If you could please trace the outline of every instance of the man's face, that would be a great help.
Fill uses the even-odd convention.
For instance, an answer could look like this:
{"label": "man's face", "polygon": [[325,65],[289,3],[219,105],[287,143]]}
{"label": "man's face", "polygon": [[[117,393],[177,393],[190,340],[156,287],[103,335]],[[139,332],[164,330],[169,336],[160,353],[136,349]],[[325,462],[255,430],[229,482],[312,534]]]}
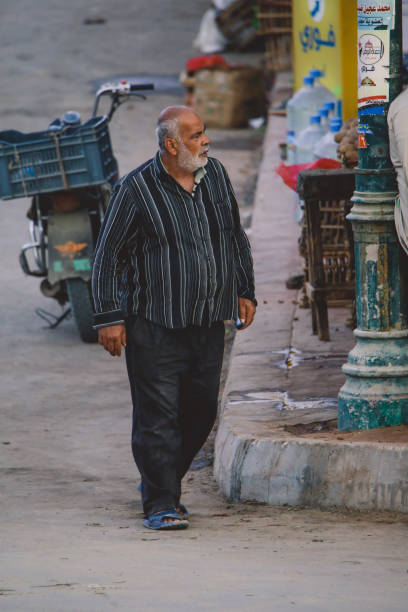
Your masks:
{"label": "man's face", "polygon": [[205,128],[199,116],[192,112],[187,112],[180,117],[179,128],[181,141],[179,143],[178,162],[180,166],[184,170],[194,173],[197,169],[206,165],[210,141],[208,137],[205,133]]}

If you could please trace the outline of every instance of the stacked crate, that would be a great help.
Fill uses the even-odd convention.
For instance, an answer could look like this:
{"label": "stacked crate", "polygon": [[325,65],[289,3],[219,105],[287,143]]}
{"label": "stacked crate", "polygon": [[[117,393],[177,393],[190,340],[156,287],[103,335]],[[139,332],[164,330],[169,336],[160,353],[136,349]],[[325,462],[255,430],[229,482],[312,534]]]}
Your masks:
{"label": "stacked crate", "polygon": [[113,155],[110,139],[107,117],[93,117],[84,124],[73,128],[66,128],[59,131],[48,130],[26,134],[13,130],[0,131],[0,199],[10,199],[102,184],[108,182],[112,184],[117,180],[117,162]]}
{"label": "stacked crate", "polygon": [[258,22],[259,24],[257,33],[264,38],[265,42],[266,58],[266,68],[270,71],[286,71],[292,69],[292,0],[258,0]]}

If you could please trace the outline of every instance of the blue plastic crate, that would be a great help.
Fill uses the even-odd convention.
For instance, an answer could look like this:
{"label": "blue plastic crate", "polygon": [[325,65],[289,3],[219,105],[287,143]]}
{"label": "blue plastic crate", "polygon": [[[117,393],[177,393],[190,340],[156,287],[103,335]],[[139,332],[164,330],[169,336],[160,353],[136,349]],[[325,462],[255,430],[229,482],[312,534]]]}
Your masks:
{"label": "blue plastic crate", "polygon": [[117,177],[117,163],[113,155],[107,121],[106,117],[94,117],[79,127],[69,129],[61,133],[48,131],[25,134],[12,130],[0,132],[0,198],[5,199],[19,198],[44,193],[101,184],[107,182],[113,183]]}

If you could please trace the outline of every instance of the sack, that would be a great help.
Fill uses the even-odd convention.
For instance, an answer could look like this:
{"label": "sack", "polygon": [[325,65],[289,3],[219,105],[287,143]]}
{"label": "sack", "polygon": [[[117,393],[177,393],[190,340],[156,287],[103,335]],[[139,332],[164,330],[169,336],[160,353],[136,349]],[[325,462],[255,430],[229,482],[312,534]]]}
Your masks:
{"label": "sack", "polygon": [[222,51],[226,47],[227,40],[218,28],[216,21],[216,9],[208,9],[204,14],[202,18],[198,34],[194,41],[193,46],[199,49],[204,53],[216,53]]}
{"label": "sack", "polygon": [[204,123],[209,127],[225,128],[247,127],[249,119],[265,115],[266,111],[266,101],[263,70],[249,66],[243,66],[222,70],[199,70],[195,76],[195,94],[194,107]]}

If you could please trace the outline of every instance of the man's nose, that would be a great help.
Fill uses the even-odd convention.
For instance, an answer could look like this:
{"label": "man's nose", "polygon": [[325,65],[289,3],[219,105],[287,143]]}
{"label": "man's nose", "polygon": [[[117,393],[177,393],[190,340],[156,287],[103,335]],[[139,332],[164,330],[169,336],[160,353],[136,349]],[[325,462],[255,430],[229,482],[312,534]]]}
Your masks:
{"label": "man's nose", "polygon": [[210,144],[210,140],[208,136],[206,135],[208,134],[204,134],[203,142],[203,146],[208,146]]}

